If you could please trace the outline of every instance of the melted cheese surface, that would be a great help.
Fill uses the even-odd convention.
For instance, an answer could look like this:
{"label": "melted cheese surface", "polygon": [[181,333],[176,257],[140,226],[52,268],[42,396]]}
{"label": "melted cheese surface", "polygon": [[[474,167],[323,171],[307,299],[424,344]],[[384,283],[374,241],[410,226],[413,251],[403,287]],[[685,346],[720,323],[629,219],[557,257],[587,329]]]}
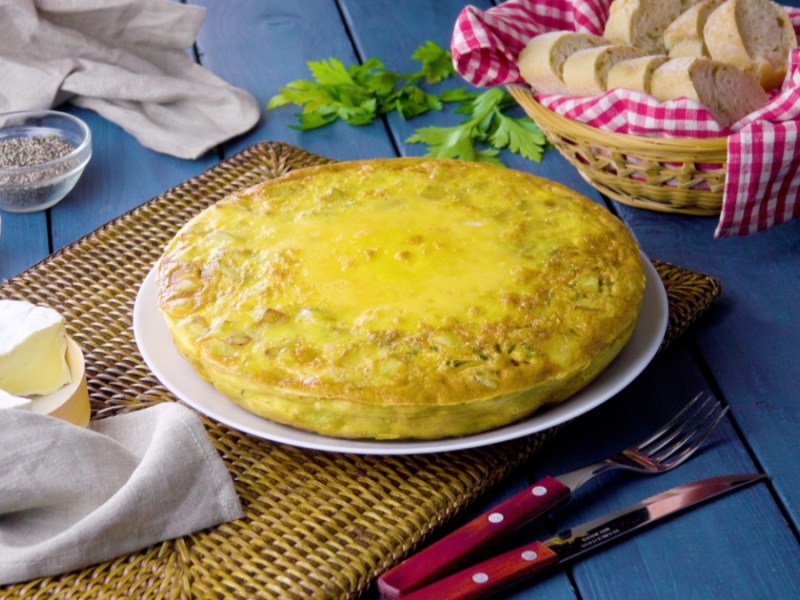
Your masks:
{"label": "melted cheese surface", "polygon": [[[528,243],[524,251],[516,244],[497,241],[512,238],[519,222],[509,223],[500,212],[478,210],[461,200],[444,203],[425,200],[413,188],[399,192],[399,197],[377,197],[361,203],[358,210],[352,210],[346,201],[323,211],[298,216],[289,211],[262,215],[248,226],[256,231],[247,246],[258,258],[250,280],[265,276],[273,281],[271,307],[290,317],[280,328],[272,327],[270,333],[276,336],[302,335],[321,341],[330,334],[329,322],[362,331],[396,329],[411,332],[447,325],[453,317],[461,319],[469,310],[491,320],[502,319],[511,309],[501,301],[504,295],[525,290],[524,276],[551,247],[545,238],[538,246]],[[264,290],[260,285],[239,289],[230,300],[246,311],[262,304]],[[539,204],[529,217],[539,222],[544,216]],[[218,218],[224,222],[228,216],[223,207]]]}

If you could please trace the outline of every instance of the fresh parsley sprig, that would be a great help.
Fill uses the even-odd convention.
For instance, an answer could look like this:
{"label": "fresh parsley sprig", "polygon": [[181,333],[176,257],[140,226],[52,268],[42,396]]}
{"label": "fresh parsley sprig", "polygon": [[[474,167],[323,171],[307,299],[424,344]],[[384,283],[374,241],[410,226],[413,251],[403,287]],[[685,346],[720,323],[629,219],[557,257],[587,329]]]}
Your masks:
{"label": "fresh parsley sprig", "polygon": [[[514,118],[503,112],[515,104],[513,99],[503,88],[492,88],[463,103],[456,112],[469,115],[459,125],[448,127],[426,127],[418,129],[415,134],[405,140],[410,143],[423,143],[428,145],[428,156],[448,158],[458,158],[472,161],[502,163],[497,157],[501,148],[506,148],[531,160],[541,161],[546,143],[546,138],[536,124],[529,118]],[[491,146],[482,149],[479,144]]]}
{"label": "fresh parsley sprig", "polygon": [[407,120],[434,110],[441,110],[444,103],[458,103],[456,113],[467,115],[457,126],[420,128],[405,141],[412,143],[422,143],[428,146],[427,155],[499,163],[499,151],[504,148],[536,161],[540,160],[547,142],[536,124],[529,118],[511,116],[505,112],[515,105],[513,98],[501,87],[478,93],[460,87],[435,93],[429,88],[455,75],[450,52],[431,41],[427,41],[414,51],[412,58],[422,64],[414,73],[403,74],[391,71],[378,58],[370,58],[363,63],[346,66],[335,58],[307,62],[313,80],[295,80],[280,89],[267,105],[269,110],[293,103],[302,107],[295,129],[306,130],[318,128],[340,119],[352,125],[364,125],[389,112],[396,111]]}
{"label": "fresh parsley sprig", "polygon": [[314,80],[295,80],[280,89],[279,94],[271,98],[266,108],[271,109],[291,103],[302,106],[303,110],[299,117],[299,123],[295,128],[305,130],[317,128],[339,119],[353,125],[363,125],[372,122],[380,115],[395,110],[406,120],[432,110],[440,110],[446,100],[420,87],[422,81],[432,84],[438,83],[454,74],[449,52],[430,41],[417,48],[412,58],[422,63],[420,69],[414,73],[402,74],[391,71],[378,58],[370,58],[362,64],[355,64],[348,67],[335,58],[307,63]]}

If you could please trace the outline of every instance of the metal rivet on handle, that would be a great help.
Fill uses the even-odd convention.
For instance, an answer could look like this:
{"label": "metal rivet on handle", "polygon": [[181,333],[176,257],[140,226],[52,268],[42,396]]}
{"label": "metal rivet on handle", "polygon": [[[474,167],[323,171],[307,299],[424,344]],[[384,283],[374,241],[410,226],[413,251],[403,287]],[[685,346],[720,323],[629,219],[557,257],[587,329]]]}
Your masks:
{"label": "metal rivet on handle", "polygon": [[497,512],[493,513],[492,513],[488,516],[488,520],[492,523],[498,523],[503,522],[504,518],[503,514]]}
{"label": "metal rivet on handle", "polygon": [[545,487],[541,486],[535,486],[532,490],[532,494],[535,496],[542,496],[546,494],[547,493],[547,489]]}
{"label": "metal rivet on handle", "polygon": [[474,582],[480,584],[486,583],[489,579],[489,577],[486,573],[480,572],[476,573],[472,576],[473,583]]}
{"label": "metal rivet on handle", "polygon": [[527,551],[522,552],[521,557],[523,560],[528,561],[534,561],[538,558],[538,554],[534,551],[530,550],[525,550]]}

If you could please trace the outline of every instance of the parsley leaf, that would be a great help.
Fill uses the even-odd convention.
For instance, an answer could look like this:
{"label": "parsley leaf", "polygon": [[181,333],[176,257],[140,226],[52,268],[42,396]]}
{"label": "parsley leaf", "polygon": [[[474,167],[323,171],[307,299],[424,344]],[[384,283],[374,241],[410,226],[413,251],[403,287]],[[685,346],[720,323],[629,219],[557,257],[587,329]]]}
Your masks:
{"label": "parsley leaf", "polygon": [[461,158],[467,160],[474,160],[476,153],[472,140],[474,133],[471,129],[461,126],[454,127],[425,127],[417,129],[415,133],[405,141],[412,143],[423,143],[429,146],[429,156],[436,156],[444,158]]}
{"label": "parsley leaf", "polygon": [[439,96],[442,102],[465,102],[473,100],[477,95],[476,93],[463,88],[454,88],[456,89],[444,90]]}
{"label": "parsley leaf", "polygon": [[311,61],[307,63],[310,71],[318,84],[322,86],[351,85],[355,85],[355,82],[342,62],[334,58],[324,61]]}
{"label": "parsley leaf", "polygon": [[533,161],[541,161],[546,143],[546,138],[536,124],[531,119],[519,119],[507,116],[495,110],[496,127],[489,135],[489,143],[498,148],[506,147],[511,151],[517,153]]}
{"label": "parsley leaf", "polygon": [[389,71],[379,59],[375,58],[370,58],[361,65],[355,65],[351,66],[349,72],[357,86],[373,91],[378,97],[387,96],[392,93],[398,82],[402,79],[401,75]]}
{"label": "parsley leaf", "polygon": [[411,55],[413,59],[422,62],[422,73],[428,83],[437,83],[455,74],[450,52],[442,48],[432,41],[428,40]]}
{"label": "parsley leaf", "polygon": [[389,97],[384,105],[384,112],[388,112],[393,109],[398,111],[403,118],[407,120],[431,110],[441,110],[442,106],[441,100],[435,95],[427,92],[416,86],[403,88]]}
{"label": "parsley leaf", "polygon": [[291,82],[281,89],[281,93],[270,99],[267,108],[271,109],[288,104],[296,104],[305,107],[307,113],[328,105],[331,100],[330,95],[322,92],[321,88],[312,82],[304,80],[297,80]]}

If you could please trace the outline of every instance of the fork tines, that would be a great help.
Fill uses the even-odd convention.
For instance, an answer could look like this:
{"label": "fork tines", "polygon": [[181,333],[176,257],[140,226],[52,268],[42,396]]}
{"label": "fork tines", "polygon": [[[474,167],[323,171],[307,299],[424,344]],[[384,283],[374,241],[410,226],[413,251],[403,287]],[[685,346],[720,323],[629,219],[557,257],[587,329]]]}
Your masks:
{"label": "fork tines", "polygon": [[700,392],[661,429],[648,439],[640,444],[638,448],[665,466],[674,467],[689,458],[704,442],[727,413],[729,407],[723,407],[719,401],[709,394]]}

